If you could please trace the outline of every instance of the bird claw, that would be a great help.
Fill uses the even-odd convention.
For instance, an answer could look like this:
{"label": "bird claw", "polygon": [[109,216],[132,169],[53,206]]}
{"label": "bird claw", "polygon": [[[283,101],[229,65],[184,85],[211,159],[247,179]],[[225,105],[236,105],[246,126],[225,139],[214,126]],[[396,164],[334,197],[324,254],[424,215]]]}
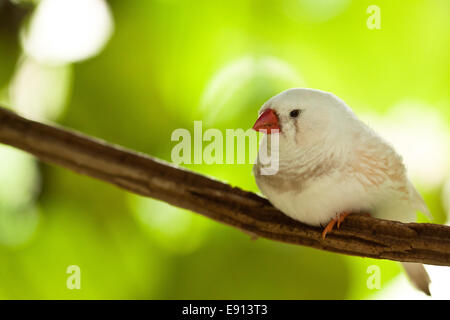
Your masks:
{"label": "bird claw", "polygon": [[336,218],[332,219],[327,225],[324,229],[322,233],[322,237],[323,241],[325,239],[328,232],[332,231],[335,224],[337,223],[337,228],[339,229],[341,224],[350,213],[345,212],[337,215],[336,214]]}
{"label": "bird claw", "polygon": [[337,226],[338,230],[340,228],[340,224],[344,221],[347,216],[351,214],[349,213],[343,213],[339,215],[338,214],[337,221]]}
{"label": "bird claw", "polygon": [[326,234],[332,230],[334,226],[337,221],[337,218],[335,218],[331,220],[324,229],[322,233],[322,239],[324,240],[326,236]]}

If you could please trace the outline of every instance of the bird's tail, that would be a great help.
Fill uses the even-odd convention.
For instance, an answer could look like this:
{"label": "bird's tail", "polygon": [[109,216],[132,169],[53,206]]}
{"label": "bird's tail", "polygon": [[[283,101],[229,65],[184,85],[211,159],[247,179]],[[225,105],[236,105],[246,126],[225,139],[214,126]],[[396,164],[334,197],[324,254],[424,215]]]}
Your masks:
{"label": "bird's tail", "polygon": [[403,266],[409,278],[416,288],[423,292],[429,296],[432,296],[429,289],[429,285],[431,281],[429,276],[423,265],[424,264],[416,263],[402,262],[402,266]]}

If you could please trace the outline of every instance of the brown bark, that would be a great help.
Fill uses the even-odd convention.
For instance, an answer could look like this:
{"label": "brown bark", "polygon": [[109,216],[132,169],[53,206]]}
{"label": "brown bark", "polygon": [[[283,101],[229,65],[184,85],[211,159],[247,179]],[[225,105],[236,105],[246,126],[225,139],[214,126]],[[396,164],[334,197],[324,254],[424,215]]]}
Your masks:
{"label": "brown bark", "polygon": [[292,220],[276,209],[265,199],[255,194],[164,162],[72,131],[25,119],[5,109],[0,108],[0,142],[16,147],[34,155],[43,161],[56,164],[85,175],[108,182],[134,193],[161,200],[173,205],[194,211],[217,221],[269,239],[350,255],[391,260],[450,266],[450,227],[432,224],[403,223],[383,220],[357,215],[348,216],[341,228],[328,234],[324,241],[321,237],[321,228],[314,227]]}

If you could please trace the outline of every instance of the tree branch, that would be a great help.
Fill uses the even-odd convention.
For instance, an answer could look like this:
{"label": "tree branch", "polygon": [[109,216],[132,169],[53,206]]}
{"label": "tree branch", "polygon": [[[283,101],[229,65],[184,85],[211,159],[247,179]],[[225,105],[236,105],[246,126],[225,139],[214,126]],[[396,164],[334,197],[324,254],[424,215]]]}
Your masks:
{"label": "tree branch", "polygon": [[257,195],[135,152],[68,130],[25,119],[5,109],[0,108],[0,142],[4,143],[31,153],[43,161],[59,165],[79,173],[93,177],[116,185],[131,192],[161,200],[173,205],[193,211],[218,221],[269,239],[350,255],[382,259],[450,266],[450,227],[432,224],[403,223],[356,215],[349,216],[341,228],[328,234],[325,240],[321,239],[321,228],[309,226],[291,219],[276,209],[265,199]]}

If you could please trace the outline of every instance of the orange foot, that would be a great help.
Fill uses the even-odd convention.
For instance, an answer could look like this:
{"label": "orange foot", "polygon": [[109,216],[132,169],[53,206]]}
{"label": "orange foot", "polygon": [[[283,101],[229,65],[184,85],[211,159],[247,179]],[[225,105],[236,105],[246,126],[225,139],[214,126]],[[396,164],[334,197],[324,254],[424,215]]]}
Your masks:
{"label": "orange foot", "polygon": [[332,219],[327,225],[324,229],[322,233],[322,239],[326,239],[325,238],[328,232],[332,231],[333,228],[336,223],[337,223],[337,228],[339,229],[341,224],[350,213],[349,212],[346,212],[336,215],[336,218]]}

